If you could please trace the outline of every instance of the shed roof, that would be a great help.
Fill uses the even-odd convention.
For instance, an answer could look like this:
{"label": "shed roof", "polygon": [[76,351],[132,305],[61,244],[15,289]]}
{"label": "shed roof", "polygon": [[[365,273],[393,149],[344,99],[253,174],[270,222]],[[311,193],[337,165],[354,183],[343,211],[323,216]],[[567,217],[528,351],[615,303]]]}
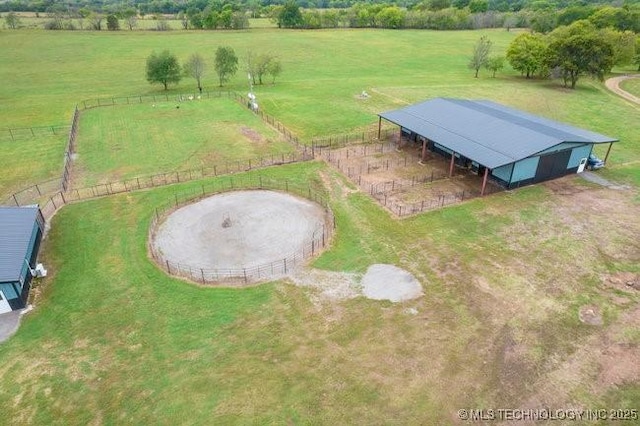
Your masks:
{"label": "shed roof", "polygon": [[616,142],[617,139],[534,115],[487,100],[470,100],[443,98],[437,98],[403,108],[378,114],[383,118],[425,137],[489,168],[494,168],[526,158],[564,142],[605,143]]}
{"label": "shed roof", "polygon": [[24,265],[24,260],[28,251],[34,224],[36,221],[39,210],[38,206],[32,207],[0,207],[0,282],[14,281],[19,279],[21,270]]}

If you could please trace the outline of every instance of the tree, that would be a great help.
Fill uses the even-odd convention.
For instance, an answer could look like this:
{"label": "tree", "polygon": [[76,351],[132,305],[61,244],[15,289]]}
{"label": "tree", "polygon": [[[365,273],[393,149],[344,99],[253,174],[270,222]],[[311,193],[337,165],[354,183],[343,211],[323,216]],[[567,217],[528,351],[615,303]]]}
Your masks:
{"label": "tree", "polygon": [[471,13],[479,13],[486,12],[488,9],[488,0],[471,0],[469,3],[469,9]]}
{"label": "tree", "polygon": [[186,13],[185,11],[180,11],[177,16],[177,19],[180,20],[182,27],[185,30],[187,30],[189,26],[189,17]]}
{"label": "tree", "polygon": [[114,14],[109,14],[106,19],[107,27],[108,30],[111,31],[120,30],[118,17]]}
{"label": "tree", "polygon": [[98,13],[91,12],[89,16],[88,15],[90,23],[92,29],[97,31],[101,31],[102,27],[102,25],[103,15],[102,15]]}
{"label": "tree", "polygon": [[180,66],[175,55],[171,54],[168,50],[165,50],[161,53],[157,55],[154,51],[147,59],[146,75],[148,83],[160,83],[164,85],[164,89],[167,90],[169,83],[178,83],[181,78]]}
{"label": "tree", "polygon": [[493,72],[491,76],[495,78],[496,72],[504,68],[505,57],[503,56],[493,56],[488,58],[487,62],[484,64],[485,68]]}
{"label": "tree", "polygon": [[9,12],[5,17],[5,22],[7,26],[11,29],[17,29],[19,26],[21,22],[19,16],[14,12]]}
{"label": "tree", "polygon": [[280,61],[276,58],[273,58],[269,63],[268,65],[267,72],[272,78],[272,84],[275,84],[276,77],[280,75],[282,71],[282,65]]}
{"label": "tree", "polygon": [[598,31],[599,35],[610,43],[614,50],[614,65],[626,65],[631,64],[635,53],[636,35],[630,31],[618,31],[611,28],[605,28]]}
{"label": "tree", "polygon": [[602,37],[588,25],[583,24],[584,21],[578,21],[568,27],[560,27],[550,35],[551,40],[548,51],[547,60],[550,67],[556,67],[560,70],[565,86],[570,82],[573,90],[581,75],[586,74],[602,80],[605,74],[609,72],[614,64],[615,56],[614,49],[610,42]]}
{"label": "tree", "polygon": [[234,75],[237,71],[238,65],[238,59],[232,47],[220,47],[216,50],[215,59],[215,69],[219,79],[219,86],[222,87],[224,83],[228,81],[230,77]]}
{"label": "tree", "polygon": [[185,75],[189,76],[197,80],[197,84],[198,90],[202,93],[202,86],[201,81],[206,71],[206,64],[203,57],[198,54],[194,54],[189,57],[189,59],[184,63],[183,68]]}
{"label": "tree", "polygon": [[277,23],[279,28],[301,28],[304,22],[300,9],[295,0],[287,0],[282,6],[277,17]]}
{"label": "tree", "polygon": [[379,27],[384,28],[398,29],[403,27],[405,18],[404,13],[399,7],[395,6],[386,7],[376,14],[376,21]]}
{"label": "tree", "polygon": [[98,31],[101,31],[102,27],[102,22],[104,18],[102,14],[92,12],[88,15],[89,22],[91,29]]}
{"label": "tree", "polygon": [[477,78],[479,70],[485,65],[488,59],[491,48],[492,43],[486,36],[482,36],[475,45],[474,49],[473,54],[468,64],[468,68],[476,71],[474,77]]}
{"label": "tree", "polygon": [[512,41],[507,50],[506,57],[513,69],[519,71],[528,78],[532,77],[537,72],[544,68],[546,48],[546,44],[543,38],[538,35],[527,33],[521,33]]}
{"label": "tree", "polygon": [[126,23],[129,30],[133,30],[133,29],[137,24],[137,12],[135,8],[129,7],[130,8],[126,8],[120,12],[121,17],[123,18]]}

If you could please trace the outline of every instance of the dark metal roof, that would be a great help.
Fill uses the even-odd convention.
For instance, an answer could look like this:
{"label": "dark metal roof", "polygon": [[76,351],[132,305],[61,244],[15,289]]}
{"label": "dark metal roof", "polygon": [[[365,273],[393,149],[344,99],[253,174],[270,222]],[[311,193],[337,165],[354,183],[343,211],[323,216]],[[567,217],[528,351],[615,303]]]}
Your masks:
{"label": "dark metal roof", "polygon": [[425,137],[491,169],[529,157],[564,142],[605,143],[618,141],[617,139],[537,116],[486,100],[471,100],[437,98],[396,110],[378,114],[383,118]]}
{"label": "dark metal roof", "polygon": [[24,260],[27,254],[34,224],[38,216],[39,208],[36,206],[32,207],[0,207],[0,282],[15,281],[19,279],[21,269],[24,265]]}

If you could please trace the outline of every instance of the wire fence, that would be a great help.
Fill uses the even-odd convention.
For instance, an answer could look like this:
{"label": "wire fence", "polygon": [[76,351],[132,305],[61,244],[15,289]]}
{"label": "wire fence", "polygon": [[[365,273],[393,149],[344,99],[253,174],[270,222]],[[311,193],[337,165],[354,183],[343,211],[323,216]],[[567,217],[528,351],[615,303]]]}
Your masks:
{"label": "wire fence", "polygon": [[69,125],[48,125],[46,126],[41,126],[18,128],[12,128],[0,129],[0,141],[18,141],[32,139],[42,137],[55,136],[65,134],[70,129]]}
{"label": "wire fence", "polygon": [[67,145],[65,149],[63,171],[61,179],[61,184],[63,191],[67,191],[70,187],[71,173],[73,159],[78,131],[79,116],[80,116],[78,109],[76,105],[74,112]]}
{"label": "wire fence", "polygon": [[391,128],[382,128],[379,135],[377,129],[345,134],[327,136],[312,138],[311,145],[315,153],[320,155],[327,150],[332,150],[342,148],[351,145],[365,144],[369,142],[373,142],[382,141],[390,139],[393,135],[397,135],[398,131]]}
{"label": "wire fence", "polygon": [[[316,255],[328,245],[335,228],[335,219],[323,190],[307,184],[285,180],[277,180],[260,176],[249,176],[235,177],[230,176],[217,182],[208,183],[200,188],[173,194],[175,195],[166,205],[156,208],[149,230],[149,252],[156,263],[164,270],[171,275],[182,277],[204,284],[215,283],[247,284],[266,279],[273,279],[284,276],[295,271],[304,264],[306,260]],[[240,189],[244,190],[253,189],[266,189],[286,192],[303,197],[315,202],[323,207],[326,213],[325,222],[314,231],[312,235],[288,253],[284,253],[279,259],[267,263],[256,265],[240,266],[236,268],[209,268],[204,265],[190,265],[173,262],[162,255],[154,246],[153,241],[159,226],[170,213],[183,206],[197,201],[212,195]]]}

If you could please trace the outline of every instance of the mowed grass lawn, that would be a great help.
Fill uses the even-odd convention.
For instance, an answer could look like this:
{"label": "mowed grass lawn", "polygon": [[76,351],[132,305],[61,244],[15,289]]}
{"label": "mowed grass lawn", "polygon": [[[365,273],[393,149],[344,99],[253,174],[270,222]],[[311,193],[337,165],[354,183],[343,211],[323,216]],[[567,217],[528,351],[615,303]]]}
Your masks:
{"label": "mowed grass lawn", "polygon": [[238,160],[256,159],[265,156],[287,154],[294,152],[293,146],[284,140],[281,135],[242,105],[225,96],[220,98],[186,100],[93,108],[81,112],[77,143],[77,159],[74,163],[74,185],[89,185],[156,173],[223,165]]}
{"label": "mowed grass lawn", "polygon": [[[554,407],[636,407],[638,399],[637,383],[618,387],[599,382],[599,365],[593,354],[622,343],[632,352],[640,343],[635,325],[624,321],[622,315],[640,301],[638,293],[606,288],[599,276],[633,269],[640,223],[625,223],[639,208],[622,200],[623,216],[576,210],[575,205],[542,186],[526,188],[403,220],[394,219],[363,193],[344,193],[344,179],[319,162],[275,167],[259,173],[301,184],[325,182],[338,225],[332,247],[314,263],[319,268],[360,273],[373,263],[391,263],[411,270],[424,284],[425,297],[400,304],[365,299],[337,300],[323,298],[317,289],[303,288],[281,281],[243,289],[205,288],[168,277],[147,258],[147,232],[155,207],[165,205],[178,191],[199,190],[200,181],[69,205],[56,215],[44,248],[44,260],[51,274],[33,290],[39,294],[35,310],[25,317],[17,335],[0,346],[0,402],[5,418],[19,424],[455,424],[459,408],[518,407],[539,399]],[[578,307],[591,303],[601,307],[606,327],[587,326],[578,320]],[[577,178],[565,185],[605,198],[619,194],[581,184]],[[548,391],[549,383],[563,383]],[[605,235],[592,229],[606,229]]]}

